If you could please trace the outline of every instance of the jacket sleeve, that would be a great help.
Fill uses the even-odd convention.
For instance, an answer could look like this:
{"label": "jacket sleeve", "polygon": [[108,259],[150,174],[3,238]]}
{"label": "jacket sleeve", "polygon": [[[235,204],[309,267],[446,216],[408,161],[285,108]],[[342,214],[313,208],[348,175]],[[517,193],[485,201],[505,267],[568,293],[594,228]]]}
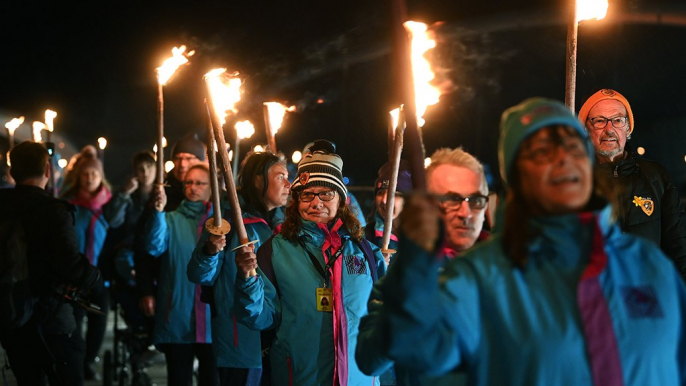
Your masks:
{"label": "jacket sleeve", "polygon": [[392,361],[410,370],[429,375],[443,374],[459,365],[465,353],[472,352],[478,340],[478,292],[468,274],[458,273],[463,269],[454,269],[448,266],[440,280],[438,273],[441,260],[401,236],[397,258],[386,276],[376,285],[369,307],[369,315],[362,318],[356,356],[358,366],[367,374],[379,374],[389,367]]}
{"label": "jacket sleeve", "polygon": [[223,263],[225,253],[231,253],[227,248],[214,255],[206,255],[203,251],[206,242],[209,237],[209,232],[204,228],[202,234],[187,265],[187,276],[189,281],[193,283],[209,286],[213,285],[217,277]]}
{"label": "jacket sleeve", "polygon": [[118,228],[124,223],[126,216],[126,209],[132,202],[130,195],[119,192],[115,194],[103,208],[103,215],[109,224],[110,228]]}
{"label": "jacket sleeve", "polygon": [[681,204],[678,192],[676,187],[665,170],[661,170],[664,187],[664,191],[662,199],[662,212],[661,214],[662,222],[661,248],[665,254],[674,260],[678,270],[682,277],[686,279],[686,212]]}
{"label": "jacket sleeve", "polygon": [[[277,292],[275,287],[262,270],[258,268],[257,275],[248,279],[237,277],[235,285],[234,312],[237,320],[251,329],[261,331],[276,328],[280,323],[280,303]],[[264,259],[266,254],[270,254],[269,258],[271,258],[272,248],[260,248],[257,253],[259,261]]]}
{"label": "jacket sleeve", "polygon": [[169,232],[165,214],[165,212],[160,212],[154,211],[148,219],[145,227],[144,240],[144,248],[146,252],[153,256],[159,256],[168,249]]}

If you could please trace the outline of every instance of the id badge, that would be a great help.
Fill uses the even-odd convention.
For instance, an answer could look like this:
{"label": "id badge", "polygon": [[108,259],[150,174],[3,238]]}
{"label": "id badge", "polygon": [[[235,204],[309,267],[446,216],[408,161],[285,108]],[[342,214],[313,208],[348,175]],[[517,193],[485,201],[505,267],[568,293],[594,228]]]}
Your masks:
{"label": "id badge", "polygon": [[333,301],[332,290],[329,288],[317,288],[316,293],[317,311],[324,312],[333,312]]}

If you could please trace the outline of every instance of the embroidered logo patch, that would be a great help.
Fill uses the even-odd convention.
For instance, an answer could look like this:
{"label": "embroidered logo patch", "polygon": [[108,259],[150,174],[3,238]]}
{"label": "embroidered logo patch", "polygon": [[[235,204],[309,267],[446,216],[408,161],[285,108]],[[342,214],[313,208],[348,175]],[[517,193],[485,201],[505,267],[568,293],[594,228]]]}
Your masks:
{"label": "embroidered logo patch", "polygon": [[367,267],[365,263],[365,258],[360,257],[354,255],[345,257],[345,262],[348,274],[367,275]]}
{"label": "embroidered logo patch", "polygon": [[309,180],[310,174],[309,172],[302,172],[299,177],[299,180],[302,185],[306,185]]}
{"label": "embroidered logo patch", "polygon": [[653,200],[649,197],[644,198],[638,196],[634,196],[634,198],[633,202],[637,207],[641,207],[641,208],[645,214],[649,216],[653,213],[654,209],[654,204]]}
{"label": "embroidered logo patch", "polygon": [[662,318],[664,315],[656,295],[653,287],[649,285],[644,286],[625,286],[621,288],[621,291],[625,306],[629,317],[636,319],[641,318]]}

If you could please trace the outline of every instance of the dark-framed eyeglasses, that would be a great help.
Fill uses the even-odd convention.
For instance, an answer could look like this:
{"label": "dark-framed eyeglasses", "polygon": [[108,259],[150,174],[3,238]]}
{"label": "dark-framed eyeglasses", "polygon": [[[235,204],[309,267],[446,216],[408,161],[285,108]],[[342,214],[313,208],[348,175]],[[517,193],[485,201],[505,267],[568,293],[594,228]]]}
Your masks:
{"label": "dark-framed eyeglasses", "polygon": [[197,181],[183,181],[183,185],[186,187],[190,187],[194,185],[196,186],[203,187],[209,185],[209,182]]}
{"label": "dark-framed eyeglasses", "polygon": [[565,152],[575,158],[579,158],[587,156],[587,150],[584,143],[580,138],[573,137],[571,138],[567,138],[560,141],[548,140],[538,140],[531,143],[529,145],[522,149],[521,156],[523,159],[527,159],[539,164],[546,164],[552,162],[557,154],[558,148],[562,148]]}
{"label": "dark-framed eyeglasses", "polygon": [[467,202],[471,210],[480,210],[485,208],[488,202],[488,197],[483,195],[477,194],[466,197],[453,193],[448,193],[448,194],[437,196],[437,200],[442,207],[446,209],[459,209],[462,205],[463,202]]}
{"label": "dark-framed eyeglasses", "polygon": [[608,122],[611,122],[612,127],[617,128],[623,128],[627,126],[628,120],[628,116],[618,116],[607,118],[609,117],[599,116],[598,117],[588,118],[589,123],[590,122],[594,129],[598,130],[606,128]]}
{"label": "dark-framed eyeglasses", "polygon": [[336,190],[324,190],[326,191],[321,191],[317,193],[313,192],[307,192],[303,191],[299,193],[299,198],[301,202],[312,202],[316,196],[322,201],[326,202],[331,201],[335,198],[336,194]]}

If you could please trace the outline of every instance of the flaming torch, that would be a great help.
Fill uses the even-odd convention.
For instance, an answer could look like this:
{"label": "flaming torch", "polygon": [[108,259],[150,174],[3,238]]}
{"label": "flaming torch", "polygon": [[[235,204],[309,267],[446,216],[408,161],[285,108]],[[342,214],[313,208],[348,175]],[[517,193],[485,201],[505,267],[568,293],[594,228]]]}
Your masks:
{"label": "flaming torch", "polygon": [[390,261],[390,257],[397,251],[387,248],[389,247],[391,232],[393,224],[393,214],[395,207],[394,203],[401,156],[403,144],[404,125],[405,123],[404,117],[403,106],[390,112],[390,121],[393,128],[393,145],[389,151],[391,155],[392,167],[386,199],[386,213],[384,219],[384,229],[382,237],[382,247],[381,251],[388,264]]}
{"label": "flaming torch", "polygon": [[240,140],[250,138],[255,132],[254,126],[250,121],[246,120],[247,121],[240,121],[235,124],[236,134],[235,146],[233,154],[233,175],[235,179],[237,177],[237,173],[239,161],[239,152]]}
{"label": "flaming torch", "polygon": [[207,113],[206,127],[207,135],[207,150],[210,172],[211,197],[213,206],[213,217],[207,220],[205,224],[206,229],[212,234],[217,235],[221,235],[228,234],[231,228],[229,223],[221,217],[221,213],[219,186],[217,174],[216,154],[218,149],[213,130],[210,109],[208,102],[204,101]]}
{"label": "flaming torch", "polygon": [[14,143],[14,133],[17,128],[24,122],[24,116],[20,116],[19,118],[14,118],[5,124],[5,126],[8,131],[9,150],[13,149]]}
{"label": "flaming torch", "polygon": [[57,115],[58,114],[54,111],[49,109],[46,109],[45,114],[45,121],[47,133],[47,142],[51,142],[51,134],[54,130],[54,124],[53,122]]}
{"label": "flaming torch", "polygon": [[272,153],[277,154],[277,149],[275,141],[275,136],[282,125],[285,113],[295,111],[295,106],[287,107],[277,102],[264,102],[263,106],[263,110],[268,144],[271,149]]}
{"label": "flaming torch", "polygon": [[42,138],[41,131],[45,129],[46,129],[46,125],[42,122],[38,121],[34,121],[32,125],[33,133],[33,138],[34,142],[42,142]]}
{"label": "flaming torch", "polygon": [[161,66],[156,69],[158,84],[157,122],[157,145],[158,153],[156,154],[157,162],[157,170],[156,183],[162,185],[164,182],[164,165],[163,148],[164,126],[163,115],[164,109],[163,92],[163,88],[173,75],[178,68],[182,65],[188,63],[188,57],[193,55],[195,51],[191,51],[185,54],[186,47],[184,45],[172,48],[172,57],[165,60]]}
{"label": "flaming torch", "polygon": [[[222,163],[224,168],[224,177],[232,215],[233,223],[236,229],[240,245],[233,250],[256,243],[248,239],[247,232],[243,223],[242,214],[234,181],[225,139],[222,126],[223,127],[226,118],[226,114],[236,112],[235,104],[239,101],[241,97],[240,92],[241,80],[235,76],[231,77],[227,76],[226,69],[222,68],[212,70],[204,76],[207,88],[207,98],[211,123]],[[257,274],[252,270],[251,275]]]}
{"label": "flaming torch", "polygon": [[577,53],[578,27],[579,23],[584,20],[596,19],[597,20],[603,19],[606,15],[608,7],[608,0],[574,0],[570,20],[568,27],[567,41],[566,76],[565,103],[574,113],[575,109],[576,75]]}

